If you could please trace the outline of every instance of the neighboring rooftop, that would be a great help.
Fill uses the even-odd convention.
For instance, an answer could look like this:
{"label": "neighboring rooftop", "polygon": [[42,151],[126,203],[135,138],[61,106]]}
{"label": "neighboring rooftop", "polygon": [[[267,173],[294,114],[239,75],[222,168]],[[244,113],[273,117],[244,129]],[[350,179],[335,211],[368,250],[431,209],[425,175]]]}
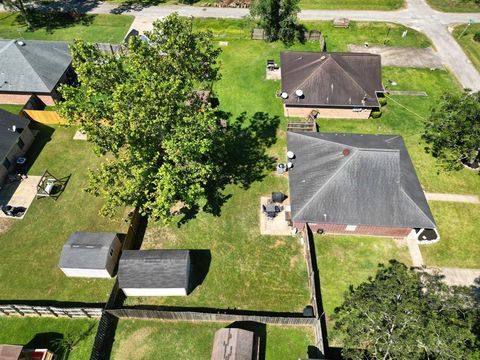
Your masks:
{"label": "neighboring rooftop", "polygon": [[134,288],[142,288],[146,289],[157,288],[167,289],[172,288],[183,288],[188,289],[189,281],[189,270],[190,257],[189,250],[125,250],[120,259],[118,274],[119,287],[123,289]]}
{"label": "neighboring rooftop", "polygon": [[19,360],[22,352],[23,346],[11,345],[0,345],[0,360]]}
{"label": "neighboring rooftop", "polygon": [[[21,130],[28,126],[30,122],[27,118],[15,115],[0,108],[0,161],[6,157],[10,151],[13,145],[16,144],[21,134]],[[15,126],[15,131],[13,131],[13,126]]]}
{"label": "neighboring rooftop", "polygon": [[76,232],[72,234],[64,245],[62,251],[59,264],[60,268],[91,269],[106,269],[110,248],[117,237],[117,234],[113,233],[93,232]]}
{"label": "neighboring rooftop", "polygon": [[67,42],[42,41],[22,40],[0,40],[0,92],[50,93],[56,86],[63,75],[70,65],[72,60],[71,54]]}
{"label": "neighboring rooftop", "polygon": [[[363,53],[338,53],[316,52],[281,52],[281,69],[282,91],[288,93],[288,98],[284,100],[285,105],[298,106],[364,107],[379,107],[376,92],[383,92],[381,69],[381,59],[379,55]],[[295,94],[297,90],[303,91],[303,96],[299,97]]]}
{"label": "neighboring rooftop", "polygon": [[297,133],[287,132],[288,150],[294,152],[293,167],[289,172],[289,182],[292,216],[293,221],[354,225],[417,228],[436,228],[435,222],[402,138],[397,135],[377,135],[318,133]]}
{"label": "neighboring rooftop", "polygon": [[211,360],[256,360],[258,355],[256,338],[254,332],[236,328],[225,328],[218,330],[215,334]]}

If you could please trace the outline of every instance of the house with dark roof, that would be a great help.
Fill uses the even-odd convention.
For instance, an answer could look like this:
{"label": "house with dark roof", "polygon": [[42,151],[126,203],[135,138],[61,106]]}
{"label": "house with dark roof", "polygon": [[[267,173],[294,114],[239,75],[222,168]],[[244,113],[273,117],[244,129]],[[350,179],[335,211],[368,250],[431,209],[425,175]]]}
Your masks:
{"label": "house with dark roof", "polygon": [[287,149],[293,153],[292,166],[289,172],[289,186],[291,205],[291,215],[294,227],[301,230],[307,222],[312,230],[324,233],[350,234],[399,237],[414,236],[421,241],[433,241],[439,239],[436,224],[406,148],[402,137],[397,135],[374,135],[323,133],[299,133],[287,132]]}
{"label": "house with dark roof", "polygon": [[47,105],[51,105],[61,97],[56,90],[58,85],[66,81],[68,74],[72,73],[71,66],[72,58],[67,42],[43,41],[21,40],[0,40],[0,103],[13,104],[25,104],[33,93],[36,95]]}
{"label": "house with dark roof", "polygon": [[219,330],[215,333],[212,353],[211,360],[259,360],[259,340],[255,333],[253,332],[237,328],[224,328]]}
{"label": "house with dark roof", "polygon": [[10,172],[15,170],[16,162],[18,158],[23,156],[34,141],[34,135],[30,127],[30,120],[24,117],[13,114],[4,110],[0,109],[0,186],[4,182],[7,176]]}
{"label": "house with dark roof", "polygon": [[187,296],[190,286],[190,254],[189,250],[125,250],[120,258],[118,274],[118,278],[119,286],[126,296]]}
{"label": "house with dark roof", "polygon": [[102,278],[109,278],[113,277],[121,250],[121,243],[116,233],[96,232],[74,232],[68,239],[64,245],[61,254],[59,264],[60,269],[69,277]]}
{"label": "house with dark roof", "polygon": [[370,115],[371,111],[380,107],[378,99],[378,95],[384,92],[381,71],[381,59],[380,55],[364,53],[290,52],[281,52],[281,70],[282,96],[285,116],[292,117],[307,117],[313,109],[319,112],[319,117],[330,118],[344,118],[367,119]]}

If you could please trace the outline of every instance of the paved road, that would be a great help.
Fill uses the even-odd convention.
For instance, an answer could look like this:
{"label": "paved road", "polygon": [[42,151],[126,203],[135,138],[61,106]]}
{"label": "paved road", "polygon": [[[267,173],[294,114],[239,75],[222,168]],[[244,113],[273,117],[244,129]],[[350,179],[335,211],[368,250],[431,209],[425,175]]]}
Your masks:
{"label": "paved road", "polygon": [[[480,23],[480,13],[445,13],[434,10],[427,5],[424,0],[407,0],[407,7],[397,11],[361,11],[339,10],[303,10],[298,17],[303,20],[329,20],[340,17],[346,17],[353,20],[368,21],[383,21],[400,23],[425,33],[431,40],[439,54],[441,61],[453,72],[464,87],[480,91],[480,75],[450,33],[449,26],[460,23],[466,23],[470,18]],[[74,1],[60,0],[57,6],[63,9],[74,7],[84,12],[97,13],[122,13],[136,16],[132,27],[141,31],[148,30],[154,20],[164,17],[173,12],[177,12],[183,16],[234,18],[240,18],[248,14],[248,9],[217,8],[213,7],[206,8],[186,6],[158,6],[144,7],[140,6],[124,7],[108,3],[104,3],[93,0]]]}

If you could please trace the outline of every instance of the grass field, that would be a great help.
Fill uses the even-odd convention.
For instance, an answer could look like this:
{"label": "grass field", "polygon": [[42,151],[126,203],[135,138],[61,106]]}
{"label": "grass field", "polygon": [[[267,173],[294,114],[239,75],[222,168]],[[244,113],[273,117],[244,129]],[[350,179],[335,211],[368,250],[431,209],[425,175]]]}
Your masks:
{"label": "grass field", "polygon": [[[463,49],[472,63],[477,69],[480,73],[480,42],[476,42],[473,38],[476,33],[480,33],[480,24],[472,24],[466,28],[466,24],[462,24],[464,25],[459,25],[454,28],[453,35],[457,41]],[[480,8],[476,11],[480,12]],[[467,30],[464,32],[465,28]]]}
{"label": "grass field", "polygon": [[[307,30],[317,30],[322,32],[325,38],[327,51],[347,51],[347,44],[363,44],[367,42],[371,45],[382,45],[402,47],[406,47],[425,48],[431,46],[430,40],[422,33],[410,28],[398,24],[378,22],[356,22],[352,21],[347,29],[339,28],[335,28],[331,21],[306,21],[301,24],[304,24]],[[255,24],[251,21],[244,19],[241,20],[201,18],[195,18],[194,22],[196,29],[211,30],[218,38],[231,39],[250,39],[251,35],[251,31]],[[312,42],[304,45],[310,51],[319,50],[317,43]],[[408,33],[406,37],[402,37],[402,33],[408,29]]]}
{"label": "grass field", "polygon": [[0,104],[0,109],[13,113],[13,114],[18,115],[23,106],[21,105],[14,105],[4,104]]}
{"label": "grass field", "polygon": [[[217,330],[230,325],[242,327],[242,324],[236,323],[231,324],[221,323],[168,322],[153,320],[121,320],[117,328],[112,354],[112,358],[116,360],[131,360],[154,359],[162,360],[173,359],[203,360],[211,357],[214,335]],[[246,327],[260,335],[261,349],[265,349],[265,360],[290,359],[306,358],[308,345],[314,343],[313,330],[309,327],[289,327],[268,325],[264,328],[258,327]]]}
{"label": "grass field", "polygon": [[103,14],[97,15],[85,15],[79,18],[72,18],[67,15],[58,15],[54,14],[38,16],[34,22],[35,26],[35,30],[30,30],[19,21],[19,16],[15,13],[10,13],[0,12],[0,38],[9,39],[15,39],[22,38],[28,40],[70,41],[77,39],[93,42],[104,42],[121,43],[135,17],[131,16]]}
{"label": "grass field", "polygon": [[47,198],[34,200],[23,220],[2,220],[2,232],[0,236],[0,251],[2,258],[0,265],[0,277],[2,281],[0,288],[0,300],[48,300],[94,302],[105,302],[113,284],[113,280],[103,280],[68,278],[59,270],[58,263],[62,246],[70,234],[75,231],[109,231],[120,232],[126,229],[126,225],[122,220],[111,221],[99,216],[98,211],[103,201],[84,192],[87,181],[87,170],[96,166],[100,159],[95,156],[88,142],[71,140],[77,128],[71,128],[39,126],[40,132],[26,157],[34,162],[29,175],[41,175],[45,168],[55,176],[61,178],[71,175],[65,190],[57,201]]}
{"label": "grass field", "polygon": [[433,8],[440,11],[449,12],[480,12],[480,4],[474,0],[427,0],[427,3]]}
{"label": "grass field", "polygon": [[[90,355],[96,332],[97,322],[93,320],[77,319],[32,318],[26,318],[12,317],[10,318],[0,317],[0,344],[22,345],[29,349],[34,348],[47,348],[55,353],[59,359],[78,360],[88,359]],[[67,354],[61,350],[56,350],[58,343],[62,339],[71,343],[75,344],[72,351]]]}

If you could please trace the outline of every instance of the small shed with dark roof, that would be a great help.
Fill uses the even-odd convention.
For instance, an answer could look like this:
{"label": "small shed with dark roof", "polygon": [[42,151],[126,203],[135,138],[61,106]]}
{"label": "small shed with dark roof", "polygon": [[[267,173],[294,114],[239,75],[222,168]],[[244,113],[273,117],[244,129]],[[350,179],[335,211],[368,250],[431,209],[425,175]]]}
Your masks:
{"label": "small shed with dark roof", "polygon": [[121,249],[121,243],[116,233],[94,232],[75,232],[69,238],[63,247],[60,258],[59,267],[67,276],[72,277],[103,278],[109,278],[113,277]]}
{"label": "small shed with dark roof", "polygon": [[338,134],[334,133],[297,133],[287,132],[287,149],[293,152],[292,167],[289,173],[289,183],[292,219],[294,226],[300,229],[307,223],[314,229],[329,233],[340,233],[403,237],[408,235],[415,229],[432,229],[438,235],[435,222],[401,135]]}
{"label": "small shed with dark roof", "polygon": [[281,73],[284,108],[286,116],[297,117],[306,117],[313,110],[319,111],[319,117],[338,118],[368,118],[372,110],[379,107],[378,94],[384,92],[381,73],[381,59],[380,55],[364,53],[297,52],[296,52],[281,52]]}
{"label": "small shed with dark roof", "polygon": [[259,342],[257,337],[254,332],[249,331],[237,328],[224,328],[217,331],[215,334],[212,353],[211,360],[255,360],[259,359]]}
{"label": "small shed with dark roof", "polygon": [[190,254],[189,250],[125,250],[122,255],[119,264],[118,276],[119,286],[127,296],[184,296],[188,295],[190,280]]}

